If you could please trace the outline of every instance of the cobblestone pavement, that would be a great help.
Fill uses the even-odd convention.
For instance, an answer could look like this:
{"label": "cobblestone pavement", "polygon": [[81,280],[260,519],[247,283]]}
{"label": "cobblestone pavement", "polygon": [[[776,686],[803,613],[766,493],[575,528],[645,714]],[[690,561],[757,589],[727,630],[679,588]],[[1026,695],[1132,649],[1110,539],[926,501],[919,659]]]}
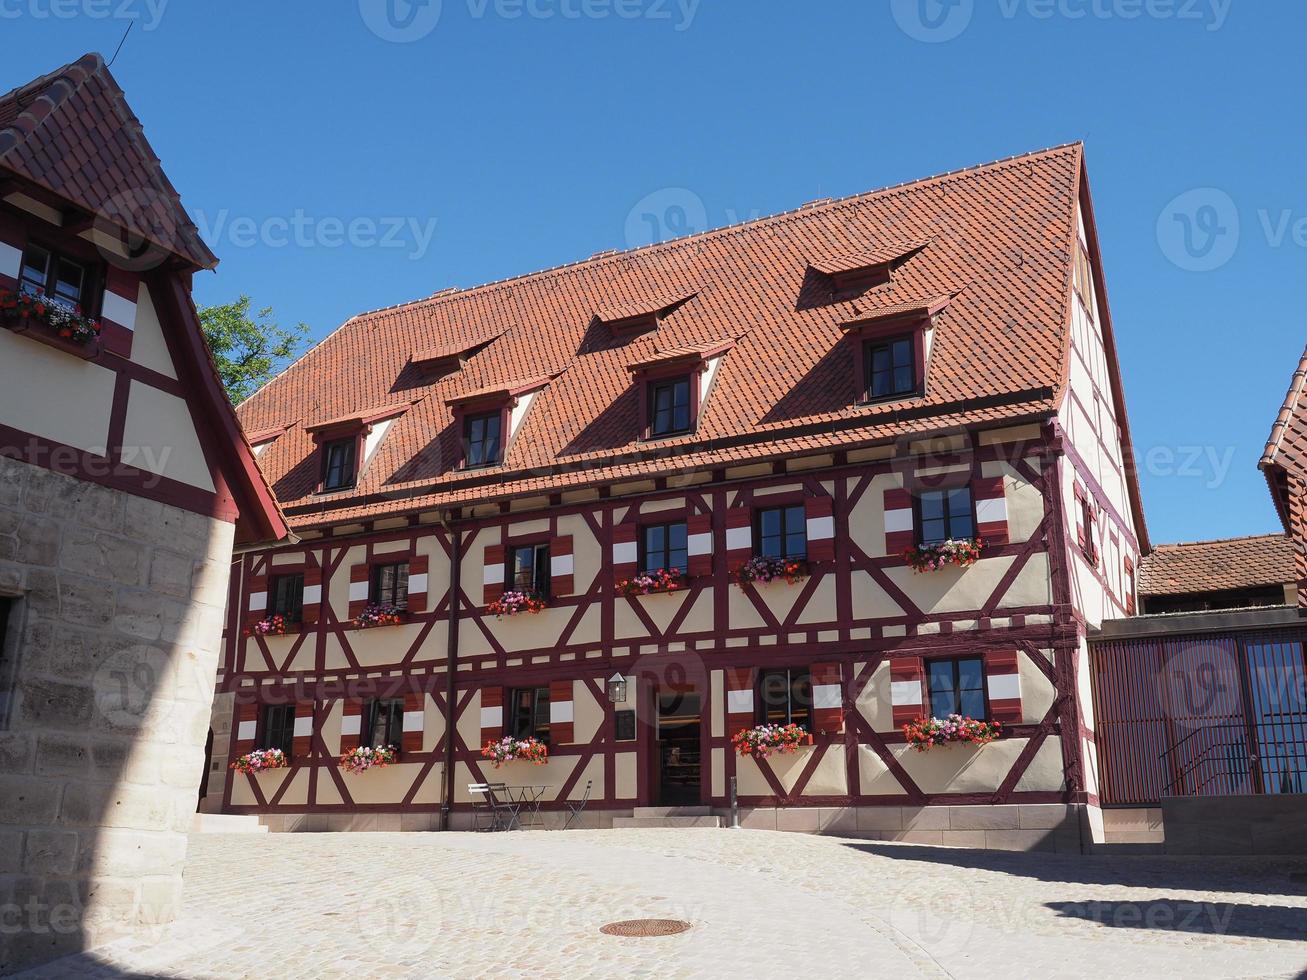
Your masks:
{"label": "cobblestone pavement", "polygon": [[[156,939],[124,941],[52,965],[30,976],[320,977],[770,977],[841,974],[886,977],[1066,976],[1291,977],[1307,971],[1307,883],[1307,866],[1257,859],[1110,858],[949,850],[760,831],[692,830],[623,830],[494,834],[199,835],[192,838],[183,917]],[[607,921],[644,917],[677,918],[693,923],[688,933],[662,938],[612,938],[597,931]]]}

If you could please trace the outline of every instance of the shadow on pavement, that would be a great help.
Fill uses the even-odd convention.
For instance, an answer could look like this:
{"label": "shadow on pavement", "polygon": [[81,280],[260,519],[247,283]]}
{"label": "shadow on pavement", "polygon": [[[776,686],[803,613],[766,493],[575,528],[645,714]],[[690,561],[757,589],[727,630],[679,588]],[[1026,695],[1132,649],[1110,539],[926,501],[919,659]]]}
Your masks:
{"label": "shadow on pavement", "polygon": [[1140,901],[1115,901],[1053,902],[1044,905],[1062,917],[1086,920],[1106,927],[1223,936],[1237,936],[1274,940],[1307,940],[1307,909],[1282,906],[1166,899]]}

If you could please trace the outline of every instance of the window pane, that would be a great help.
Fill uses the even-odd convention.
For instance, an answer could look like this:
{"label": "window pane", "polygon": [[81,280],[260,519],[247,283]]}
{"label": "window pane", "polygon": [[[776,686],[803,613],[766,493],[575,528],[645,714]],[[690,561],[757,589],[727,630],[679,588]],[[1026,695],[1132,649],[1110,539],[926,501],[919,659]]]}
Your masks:
{"label": "window pane", "polygon": [[645,571],[651,571],[663,567],[666,559],[664,526],[660,525],[645,528]]}
{"label": "window pane", "polygon": [[551,568],[549,547],[545,545],[538,545],[533,549],[534,575],[532,586],[541,596],[548,597],[550,588]]}
{"label": "window pane", "polygon": [[966,717],[982,720],[986,717],[985,702],[983,689],[973,691],[963,691],[960,695],[960,713]]}
{"label": "window pane", "polygon": [[913,379],[912,370],[909,365],[908,367],[896,367],[894,371],[894,393],[899,394],[909,392],[913,389]]}
{"label": "window pane", "polygon": [[938,520],[923,520],[921,539],[923,544],[936,544],[947,540],[946,522],[942,519]]}
{"label": "window pane", "polygon": [[942,520],[944,516],[944,503],[943,494],[939,492],[930,492],[921,495],[920,502],[921,513],[924,520]]}
{"label": "window pane", "polygon": [[[41,248],[31,247],[25,252],[21,277],[25,287],[33,287],[38,291],[43,291],[47,283],[50,258],[50,254]],[[24,288],[25,293],[32,290]]]}
{"label": "window pane", "polygon": [[898,340],[893,345],[893,363],[895,368],[912,367],[912,351],[908,340]]}
{"label": "window pane", "polygon": [[957,702],[954,686],[953,676],[954,664],[950,661],[933,661],[928,664],[928,683],[932,716],[944,718],[957,711]]}
{"label": "window pane", "polygon": [[673,424],[676,431],[684,431],[690,429],[689,385],[688,381],[678,381],[674,387],[674,395],[675,407]]}
{"label": "window pane", "polygon": [[971,509],[971,495],[969,489],[964,488],[950,492],[949,500],[950,520],[949,534],[955,539],[974,537],[974,526]]}
{"label": "window pane", "polygon": [[57,263],[57,275],[54,289],[57,297],[68,301],[74,304],[80,304],[82,300],[85,277],[84,271],[82,267],[65,259],[59,259]]}
{"label": "window pane", "polygon": [[968,659],[957,662],[958,674],[958,686],[960,691],[983,691],[984,683],[982,661],[978,659]]}
{"label": "window pane", "polygon": [[888,372],[891,367],[890,351],[889,348],[881,346],[872,349],[872,370],[876,373],[881,373]]}
{"label": "window pane", "polygon": [[667,532],[668,546],[667,565],[669,569],[675,568],[683,572],[688,572],[688,526],[684,523],[668,525]]}

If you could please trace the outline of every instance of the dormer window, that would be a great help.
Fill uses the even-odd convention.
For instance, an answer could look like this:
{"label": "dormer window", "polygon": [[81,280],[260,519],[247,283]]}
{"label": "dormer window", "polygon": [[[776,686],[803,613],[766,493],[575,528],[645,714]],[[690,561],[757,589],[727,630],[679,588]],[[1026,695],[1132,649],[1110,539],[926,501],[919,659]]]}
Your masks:
{"label": "dormer window", "polygon": [[866,342],[864,348],[864,368],[865,374],[864,401],[869,402],[912,395],[917,390],[917,376],[914,338],[906,336],[885,340]]}
{"label": "dormer window", "polygon": [[911,241],[887,242],[867,250],[813,260],[808,266],[829,284],[831,302],[850,298],[892,281],[896,270],[928,245],[928,241]]}
{"label": "dormer window", "polygon": [[858,403],[863,405],[919,397],[925,395],[927,368],[935,330],[935,317],[951,304],[952,294],[897,304],[877,310],[841,325],[854,345]]}
{"label": "dormer window", "polygon": [[357,438],[352,437],[327,441],[323,447],[324,468],[323,472],[322,487],[325,492],[337,491],[351,488],[355,485],[357,477],[356,455]]}
{"label": "dormer window", "polygon": [[465,416],[463,434],[465,467],[475,467],[495,465],[501,461],[502,412],[497,411]]}
{"label": "dormer window", "polygon": [[641,392],[641,438],[650,439],[670,437],[687,434],[695,430],[723,357],[734,345],[734,340],[719,340],[667,349],[648,359],[627,366]]}
{"label": "dormer window", "polygon": [[652,438],[687,433],[691,428],[691,378],[687,375],[650,382],[648,396],[651,408],[649,433]]}
{"label": "dormer window", "polygon": [[683,304],[695,297],[697,293],[689,292],[663,295],[648,299],[596,310],[593,315],[593,321],[606,325],[615,338],[629,337],[658,328],[662,321]]}
{"label": "dormer window", "polygon": [[320,447],[321,465],[319,492],[325,493],[353,489],[358,483],[361,474],[384,439],[395,419],[409,408],[408,403],[366,410],[307,426],[306,430]]}
{"label": "dormer window", "polygon": [[455,430],[459,439],[459,458],[456,465],[464,469],[480,468],[501,465],[505,462],[514,439],[535,399],[549,383],[549,378],[541,377],[528,380],[491,385],[447,399],[446,404],[453,410]]}

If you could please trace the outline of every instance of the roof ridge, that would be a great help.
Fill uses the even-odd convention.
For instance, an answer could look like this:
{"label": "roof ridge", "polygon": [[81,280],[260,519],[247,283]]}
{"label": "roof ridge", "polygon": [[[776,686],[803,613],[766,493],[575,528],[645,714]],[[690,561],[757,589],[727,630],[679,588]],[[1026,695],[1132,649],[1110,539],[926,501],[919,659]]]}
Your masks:
{"label": "roof ridge", "polygon": [[1165,549],[1173,549],[1237,543],[1273,539],[1281,539],[1289,542],[1289,536],[1285,533],[1268,532],[1263,534],[1239,536],[1227,538],[1165,543],[1154,545],[1154,552]]}
{"label": "roof ridge", "polygon": [[877,195],[888,195],[908,189],[957,178],[1082,146],[1084,141],[1076,140],[1061,144],[869,190],[831,200],[818,206],[802,206],[672,239],[594,256],[478,284],[453,292],[443,291],[410,301],[356,313],[351,319],[356,319],[431,302],[436,299],[451,300],[524,280],[554,275],[583,266],[596,266],[630,260],[634,256],[678,249],[691,243],[740,233],[745,230],[775,223],[822,214]]}
{"label": "roof ridge", "polygon": [[[12,121],[0,129],[0,159],[38,131],[62,103],[79,90],[104,64],[102,56],[96,53],[89,53],[75,61],[17,87],[0,97],[0,104],[12,100],[19,104],[25,93],[31,93],[32,101],[27,106],[21,106]],[[49,105],[41,115],[35,114],[43,99],[48,99]],[[70,83],[56,95],[51,93],[59,82]]]}
{"label": "roof ridge", "polygon": [[1284,434],[1297,411],[1304,392],[1307,392],[1307,348],[1305,348],[1297,368],[1292,377],[1289,388],[1279,414],[1273,426],[1258,467],[1263,469],[1274,464]]}

